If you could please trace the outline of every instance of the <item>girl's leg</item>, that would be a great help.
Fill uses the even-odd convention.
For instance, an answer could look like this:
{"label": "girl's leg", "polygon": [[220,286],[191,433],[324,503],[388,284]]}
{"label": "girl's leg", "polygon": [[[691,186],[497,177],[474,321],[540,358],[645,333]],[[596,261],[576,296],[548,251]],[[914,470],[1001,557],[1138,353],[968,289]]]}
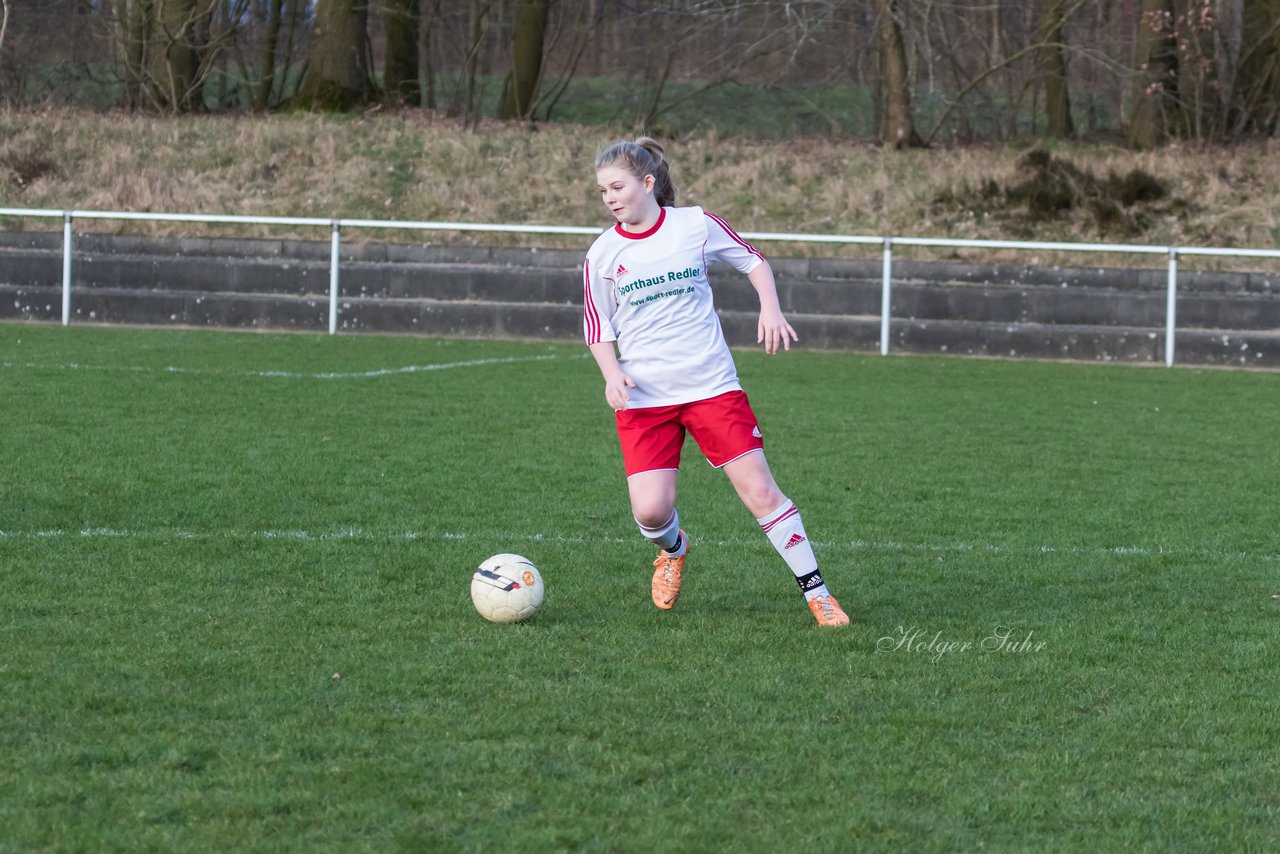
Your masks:
{"label": "girl's leg", "polygon": [[781,491],[775,482],[762,451],[752,451],[722,466],[745,506],[755,517],[768,538],[790,569],[812,610],[822,625],[842,625],[849,621],[830,594],[823,580],[797,508]]}
{"label": "girl's leg", "polygon": [[787,499],[776,483],[762,451],[752,451],[733,460],[722,467],[747,509],[757,518],[765,516],[781,506]]}
{"label": "girl's leg", "polygon": [[679,530],[678,519],[675,509],[677,472],[673,470],[656,470],[633,475],[627,480],[633,516],[642,533],[647,539],[666,550],[675,547]]}
{"label": "girl's leg", "polygon": [[680,529],[678,515],[675,509],[677,471],[665,469],[638,473],[627,479],[633,515],[642,534],[662,549],[654,563],[655,568],[651,584],[651,596],[656,607],[665,610],[673,607],[680,593],[684,564],[688,549],[687,538]]}

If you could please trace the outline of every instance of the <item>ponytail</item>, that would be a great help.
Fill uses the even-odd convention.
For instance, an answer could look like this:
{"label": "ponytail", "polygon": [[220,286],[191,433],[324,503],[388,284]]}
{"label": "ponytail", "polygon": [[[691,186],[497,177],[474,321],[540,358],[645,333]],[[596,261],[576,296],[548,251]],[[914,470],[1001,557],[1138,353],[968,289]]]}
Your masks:
{"label": "ponytail", "polygon": [[677,196],[677,190],[670,176],[669,164],[662,146],[652,138],[643,135],[634,141],[623,141],[615,142],[599,154],[595,161],[595,170],[611,166],[620,166],[641,180],[648,174],[654,177],[654,196],[659,206],[674,206]]}

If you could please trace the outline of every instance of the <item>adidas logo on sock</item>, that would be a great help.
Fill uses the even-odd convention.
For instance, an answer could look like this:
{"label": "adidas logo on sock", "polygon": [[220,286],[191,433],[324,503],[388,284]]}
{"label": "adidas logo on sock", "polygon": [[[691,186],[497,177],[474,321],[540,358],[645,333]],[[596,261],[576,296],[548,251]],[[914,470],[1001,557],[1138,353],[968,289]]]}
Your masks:
{"label": "adidas logo on sock", "polygon": [[796,580],[802,591],[807,592],[823,587],[824,582],[818,569],[805,575],[796,577]]}
{"label": "adidas logo on sock", "polygon": [[791,536],[791,537],[784,547],[784,550],[789,549],[802,543],[805,542],[805,538],[797,533]]}

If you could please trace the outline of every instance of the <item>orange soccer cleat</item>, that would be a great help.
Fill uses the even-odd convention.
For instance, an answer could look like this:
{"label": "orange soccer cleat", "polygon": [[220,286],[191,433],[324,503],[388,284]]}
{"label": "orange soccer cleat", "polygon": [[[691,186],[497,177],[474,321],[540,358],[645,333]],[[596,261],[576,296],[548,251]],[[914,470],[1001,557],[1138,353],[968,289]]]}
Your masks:
{"label": "orange soccer cleat", "polygon": [[850,620],[834,597],[828,596],[817,596],[808,601],[810,609],[820,626],[827,627],[834,627],[847,625]]}
{"label": "orange soccer cleat", "polygon": [[686,558],[688,554],[688,536],[681,530],[680,535],[685,543],[685,554],[678,557],[671,557],[661,550],[654,562],[655,571],[652,577],[651,590],[652,601],[657,608],[667,611],[674,606],[680,594],[682,582],[682,575]]}

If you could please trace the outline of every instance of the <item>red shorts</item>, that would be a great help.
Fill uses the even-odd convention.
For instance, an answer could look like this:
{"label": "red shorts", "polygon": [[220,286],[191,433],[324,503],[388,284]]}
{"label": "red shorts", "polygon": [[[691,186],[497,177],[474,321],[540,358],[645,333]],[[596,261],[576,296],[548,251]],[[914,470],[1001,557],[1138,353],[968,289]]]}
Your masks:
{"label": "red shorts", "polygon": [[692,435],[711,465],[718,468],[749,452],[762,449],[765,445],[756,418],[744,391],[736,390],[703,400],[683,404],[616,411],[617,426],[627,477],[651,470],[678,469],[686,431]]}

